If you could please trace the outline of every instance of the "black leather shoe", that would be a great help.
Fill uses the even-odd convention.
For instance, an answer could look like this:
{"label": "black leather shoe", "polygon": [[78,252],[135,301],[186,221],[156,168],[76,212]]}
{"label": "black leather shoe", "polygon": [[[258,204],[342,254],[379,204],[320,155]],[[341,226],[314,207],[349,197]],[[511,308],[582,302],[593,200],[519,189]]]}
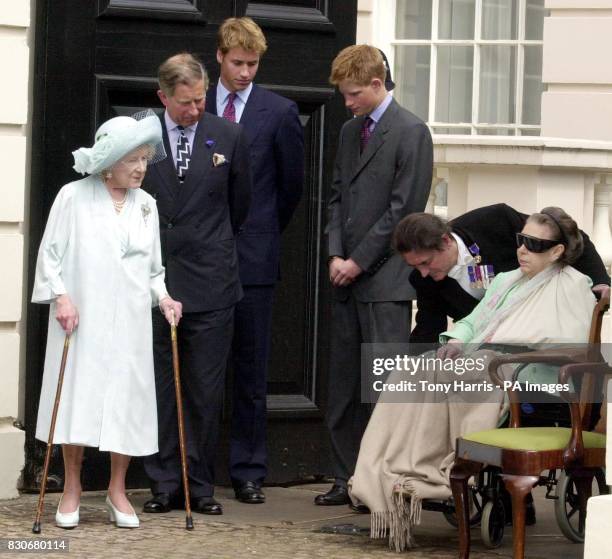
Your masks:
{"label": "black leather shoe", "polygon": [[192,509],[196,512],[203,514],[212,515],[222,515],[223,513],[222,505],[218,502],[212,497],[199,497],[201,498],[194,499],[192,505]]}
{"label": "black leather shoe", "polygon": [[260,504],[265,502],[265,496],[262,490],[255,482],[247,481],[242,485],[234,489],[236,498],[239,502],[250,504]]}
{"label": "black leather shoe", "polygon": [[172,510],[172,499],[169,493],[156,493],[150,500],[146,501],[143,507],[143,512],[148,513],[166,513]]}
{"label": "black leather shoe", "polygon": [[314,500],[314,504],[321,506],[333,506],[350,504],[351,502],[349,497],[347,488],[336,484],[335,483],[328,492],[322,495],[317,495]]}
{"label": "black leather shoe", "polygon": [[370,510],[366,505],[362,504],[358,504],[356,505],[351,502],[349,506],[350,509],[355,512],[361,514],[369,514]]}

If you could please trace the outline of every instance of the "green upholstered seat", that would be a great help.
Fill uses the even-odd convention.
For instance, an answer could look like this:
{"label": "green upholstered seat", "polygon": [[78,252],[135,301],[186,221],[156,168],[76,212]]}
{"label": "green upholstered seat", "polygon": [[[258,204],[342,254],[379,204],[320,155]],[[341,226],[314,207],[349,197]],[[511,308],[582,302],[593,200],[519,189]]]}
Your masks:
{"label": "green upholstered seat", "polygon": [[[496,447],[515,450],[536,451],[560,450],[566,447],[571,435],[571,429],[556,427],[526,427],[522,428],[512,428],[496,429],[472,433],[461,438],[465,440]],[[585,448],[606,448],[606,436],[598,433],[583,431],[582,435]]]}

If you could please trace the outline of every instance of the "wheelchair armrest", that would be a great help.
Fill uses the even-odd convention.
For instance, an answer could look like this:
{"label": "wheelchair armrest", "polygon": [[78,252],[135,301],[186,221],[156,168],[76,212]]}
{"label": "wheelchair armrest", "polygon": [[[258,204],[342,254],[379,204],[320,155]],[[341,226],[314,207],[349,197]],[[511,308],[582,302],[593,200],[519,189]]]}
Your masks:
{"label": "wheelchair armrest", "polygon": [[[578,364],[586,362],[602,362],[602,357],[598,345],[588,344],[538,350],[531,352],[503,355],[494,357],[490,362],[488,368],[489,376],[494,383],[502,389],[504,380],[499,373],[499,368],[505,364],[521,363],[525,364],[532,363],[539,363],[562,366],[569,364]],[[510,427],[520,427],[520,403],[518,395],[511,389],[508,393],[510,404]]]}

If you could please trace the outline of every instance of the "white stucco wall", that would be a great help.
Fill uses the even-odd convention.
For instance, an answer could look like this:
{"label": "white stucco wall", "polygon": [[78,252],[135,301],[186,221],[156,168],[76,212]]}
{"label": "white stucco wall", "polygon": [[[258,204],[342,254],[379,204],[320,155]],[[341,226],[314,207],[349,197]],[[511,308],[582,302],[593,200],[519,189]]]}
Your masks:
{"label": "white stucco wall", "polygon": [[3,76],[8,77],[4,86],[0,90],[0,258],[3,266],[0,278],[0,499],[17,496],[17,485],[24,462],[24,432],[12,426],[19,415],[21,394],[20,389],[21,372],[23,368],[24,309],[25,261],[24,239],[26,198],[29,175],[29,106],[31,63],[31,0],[21,0],[17,2],[4,1],[0,3],[0,68]]}
{"label": "white stucco wall", "polygon": [[356,44],[367,43],[372,43],[374,33],[372,12],[375,8],[376,0],[358,0],[358,20],[356,34]]}
{"label": "white stucco wall", "polygon": [[584,138],[602,140],[612,140],[612,66],[607,61],[612,48],[612,0],[546,0],[545,5],[550,11],[550,17],[546,18],[544,26],[543,81],[549,86],[542,98],[542,135],[569,138]]}

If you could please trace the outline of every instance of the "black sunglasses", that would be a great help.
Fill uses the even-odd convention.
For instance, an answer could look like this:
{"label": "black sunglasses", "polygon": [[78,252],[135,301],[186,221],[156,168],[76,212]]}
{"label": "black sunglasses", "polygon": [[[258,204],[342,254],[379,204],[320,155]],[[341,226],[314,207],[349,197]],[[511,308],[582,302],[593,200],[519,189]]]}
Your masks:
{"label": "black sunglasses", "polygon": [[542,239],[523,234],[524,233],[516,233],[516,237],[517,247],[524,245],[527,250],[534,253],[543,253],[559,244],[564,244],[560,241],[556,240]]}

